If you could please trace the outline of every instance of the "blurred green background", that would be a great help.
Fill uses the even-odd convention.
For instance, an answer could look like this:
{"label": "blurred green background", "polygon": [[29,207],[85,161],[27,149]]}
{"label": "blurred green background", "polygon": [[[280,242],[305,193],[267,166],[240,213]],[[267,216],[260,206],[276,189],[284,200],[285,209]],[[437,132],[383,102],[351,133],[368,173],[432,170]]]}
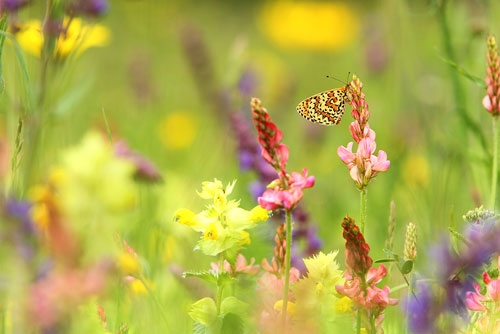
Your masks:
{"label": "blurred green background", "polygon": [[[127,237],[138,253],[151,260],[160,250],[150,240],[156,231],[174,243],[167,251],[168,261],[192,270],[206,268],[211,259],[191,252],[198,236],[189,229],[172,224],[171,217],[176,208],[187,207],[197,212],[205,205],[196,194],[202,181],[218,178],[224,183],[238,179],[233,198],[241,198],[242,207],[251,209],[256,203],[246,186],[256,178],[253,172],[239,171],[236,142],[224,110],[215,108],[209,97],[213,90],[226,92],[230,109],[240,110],[251,120],[248,98],[238,93],[237,84],[245,70],[255,77],[255,87],[251,96],[258,96],[284,135],[283,142],[290,147],[289,171],[298,171],[305,167],[316,177],[316,186],[305,191],[303,203],[324,242],[323,250],[343,249],[340,221],[347,214],[359,220],[359,194],[336,151],[338,147],[352,141],[348,127],[352,120],[349,106],[340,125],[329,128],[307,122],[294,111],[297,104],[311,95],[344,85],[325,76],[330,75],[343,80],[353,71],[361,79],[370,109],[370,127],[377,132],[377,148],[386,151],[392,167],[385,173],[381,173],[368,187],[368,214],[366,234],[374,259],[381,258],[386,237],[390,202],[394,200],[396,207],[395,251],[402,252],[406,222],[413,221],[419,232],[417,270],[427,270],[426,251],[441,233],[445,233],[452,219],[460,226],[463,214],[486,201],[490,188],[491,120],[481,103],[485,88],[460,74],[448,61],[454,62],[474,76],[484,79],[486,66],[486,35],[500,32],[500,2],[484,0],[443,1],[409,0],[324,2],[254,1],[163,1],[117,0],[112,2],[108,15],[97,22],[108,27],[112,34],[109,46],[87,50],[71,63],[65,74],[53,73],[53,87],[62,86],[59,97],[69,96],[67,104],[51,117],[48,131],[44,132],[42,155],[36,163],[39,180],[43,179],[61,149],[77,143],[89,128],[105,129],[101,109],[105,110],[114,137],[125,139],[133,149],[150,158],[162,171],[164,182],[159,185],[141,187],[141,199]],[[23,94],[12,48],[7,46],[3,60],[7,99],[1,99],[4,135],[12,137],[17,118],[8,116]],[[252,232],[252,244],[243,252],[260,260],[272,255],[274,226],[262,226]],[[20,17],[43,17],[43,7],[36,2],[19,13]],[[480,129],[486,140],[486,151],[478,139],[478,131],[472,131],[461,112],[465,112]],[[39,58],[27,55],[27,62],[36,87]],[[190,323],[183,309],[177,311],[185,323],[176,325],[181,332]],[[199,41],[205,49],[185,47],[192,40]],[[160,271],[164,263],[151,266]]]}

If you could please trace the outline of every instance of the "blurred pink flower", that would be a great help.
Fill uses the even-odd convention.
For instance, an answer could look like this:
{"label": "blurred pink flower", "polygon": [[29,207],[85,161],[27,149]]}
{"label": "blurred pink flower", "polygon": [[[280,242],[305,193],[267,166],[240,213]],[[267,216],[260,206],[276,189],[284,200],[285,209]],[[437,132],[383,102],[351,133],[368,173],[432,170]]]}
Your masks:
{"label": "blurred pink flower", "polygon": [[[483,273],[483,280],[487,287],[487,296],[480,294],[480,286],[476,283],[473,284],[475,292],[469,290],[466,294],[466,304],[469,309],[473,311],[486,311],[488,310],[486,306],[481,303],[486,302],[490,302],[492,301],[496,303],[500,303],[500,277],[498,277],[494,281],[485,270]],[[497,265],[500,271],[500,257],[499,255]]]}
{"label": "blurred pink flower", "polygon": [[487,87],[487,95],[483,98],[482,103],[485,108],[490,114],[495,115],[500,115],[500,106],[499,102],[500,96],[500,61],[498,55],[498,48],[494,37],[490,35],[487,40],[487,44],[488,48],[487,53],[487,77],[485,80]]}
{"label": "blurred pink flower", "polygon": [[[242,254],[238,254],[234,267],[226,260],[224,260],[223,268],[223,272],[227,272],[233,276],[243,273],[251,275],[256,275],[259,271],[260,268],[259,265],[254,265],[256,259],[252,257],[249,264],[246,259]],[[211,264],[212,270],[216,273],[220,272],[219,264],[212,262]]]}

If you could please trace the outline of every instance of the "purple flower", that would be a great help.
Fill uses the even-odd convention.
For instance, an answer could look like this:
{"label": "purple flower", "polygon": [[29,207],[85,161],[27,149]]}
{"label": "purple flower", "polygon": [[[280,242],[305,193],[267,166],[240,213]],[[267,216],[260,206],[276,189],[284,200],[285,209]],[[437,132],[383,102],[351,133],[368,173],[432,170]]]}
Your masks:
{"label": "purple flower", "polygon": [[246,97],[247,98],[251,96],[252,95],[256,85],[256,78],[253,72],[249,70],[245,70],[242,74],[238,83],[238,89],[242,96]]}
{"label": "purple flower", "polygon": [[0,8],[1,10],[5,10],[10,12],[14,12],[16,11],[27,4],[28,4],[28,0],[0,0]]}
{"label": "purple flower", "polygon": [[124,141],[119,141],[114,145],[115,151],[116,156],[123,158],[131,162],[135,165],[136,169],[135,175],[140,178],[150,181],[156,182],[161,180],[162,178],[157,168],[147,159],[138,153],[134,151],[132,151]]}
{"label": "purple flower", "polygon": [[99,16],[104,14],[108,12],[109,8],[109,4],[107,0],[76,0],[70,7],[71,11],[76,14],[83,14],[91,16]]}
{"label": "purple flower", "polygon": [[250,152],[246,150],[241,150],[239,153],[240,170],[246,171],[250,170],[253,167],[254,163],[254,155]]}
{"label": "purple flower", "polygon": [[404,303],[405,311],[408,311],[409,326],[411,333],[420,334],[428,334],[434,332],[434,325],[437,315],[436,308],[440,307],[434,300],[431,286],[425,283],[419,283],[417,289],[416,298],[412,296]]}

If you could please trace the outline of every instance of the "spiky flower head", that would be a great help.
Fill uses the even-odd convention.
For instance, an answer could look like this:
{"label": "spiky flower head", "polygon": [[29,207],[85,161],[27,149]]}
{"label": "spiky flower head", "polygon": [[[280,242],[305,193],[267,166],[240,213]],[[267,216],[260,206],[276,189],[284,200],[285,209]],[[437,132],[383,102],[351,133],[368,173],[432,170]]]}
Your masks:
{"label": "spiky flower head", "polygon": [[495,116],[500,115],[500,107],[499,103],[500,93],[500,79],[498,49],[494,36],[490,35],[487,40],[487,77],[485,80],[487,87],[487,95],[483,99],[483,105],[489,113]]}
{"label": "spiky flower head", "polygon": [[343,236],[346,240],[345,249],[346,247],[345,255],[346,265],[352,272],[355,276],[364,278],[366,274],[372,265],[373,261],[369,255],[370,248],[359,229],[359,227],[354,223],[354,219],[346,215],[342,223],[343,231]]}
{"label": "spiky flower head", "polygon": [[289,154],[289,150],[287,146],[281,143],[283,136],[282,132],[277,127],[274,123],[264,107],[261,105],[261,101],[257,98],[252,98],[251,103],[254,124],[258,132],[258,140],[262,148],[262,155],[265,160],[279,173],[280,177],[285,177],[286,173],[285,169]]}
{"label": "spiky flower head", "polygon": [[474,224],[479,223],[482,221],[486,221],[496,216],[494,212],[491,211],[484,208],[484,206],[480,206],[479,208],[476,208],[467,212],[463,217],[464,221],[468,223]]}
{"label": "spiky flower head", "polygon": [[415,260],[417,252],[416,244],[417,240],[417,231],[415,223],[409,222],[407,225],[405,241],[404,246],[404,259],[407,260]]}

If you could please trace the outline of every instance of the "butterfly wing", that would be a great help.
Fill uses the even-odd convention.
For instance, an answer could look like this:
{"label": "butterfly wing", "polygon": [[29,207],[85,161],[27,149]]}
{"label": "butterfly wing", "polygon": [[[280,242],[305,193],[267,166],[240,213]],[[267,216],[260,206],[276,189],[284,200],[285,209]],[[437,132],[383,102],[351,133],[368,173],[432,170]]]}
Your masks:
{"label": "butterfly wing", "polygon": [[323,92],[306,99],[299,103],[297,110],[299,114],[308,120],[314,123],[319,123],[326,126],[339,124],[342,118],[345,109],[346,87],[343,87]]}

